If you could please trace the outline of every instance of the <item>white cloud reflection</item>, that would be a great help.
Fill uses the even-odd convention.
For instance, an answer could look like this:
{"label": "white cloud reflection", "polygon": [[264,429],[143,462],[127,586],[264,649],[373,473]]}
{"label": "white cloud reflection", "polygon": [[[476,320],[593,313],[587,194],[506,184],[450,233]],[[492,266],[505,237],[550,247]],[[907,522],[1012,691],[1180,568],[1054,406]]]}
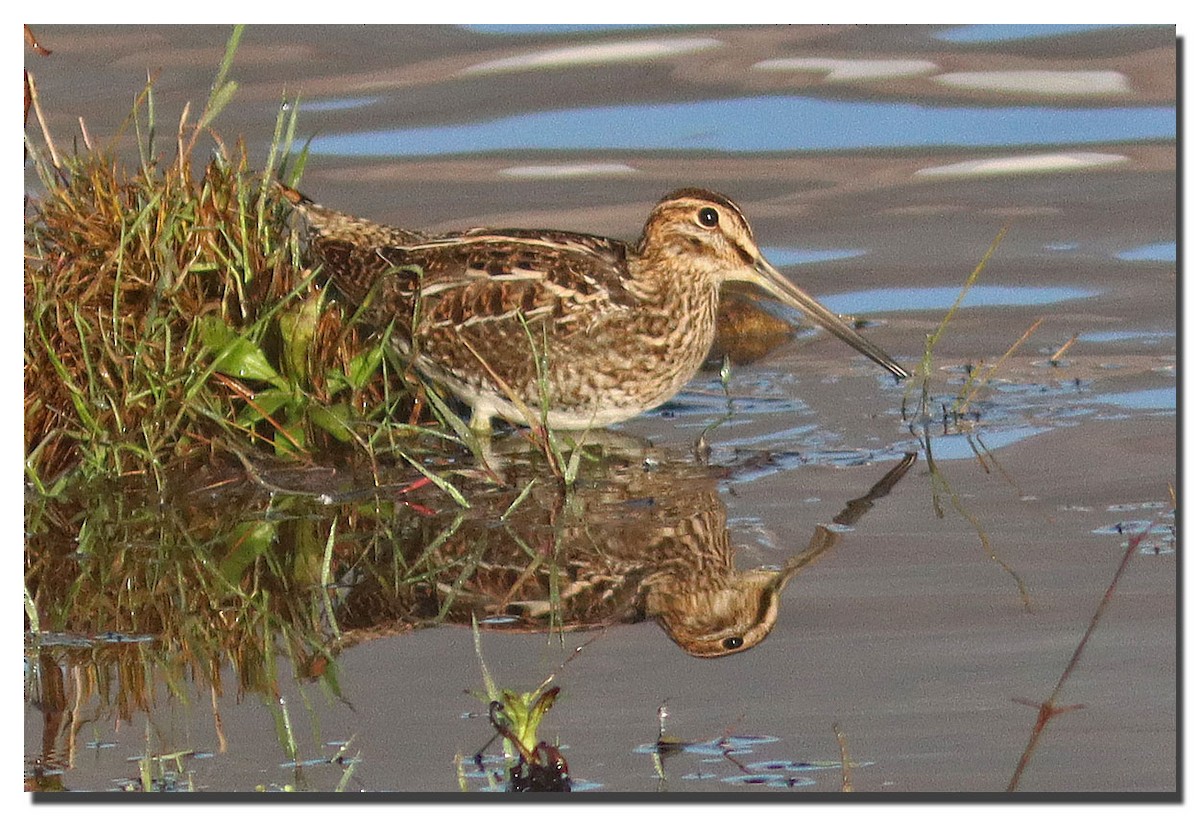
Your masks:
{"label": "white cloud reflection", "polygon": [[459,75],[468,75],[557,68],[585,65],[652,60],[719,47],[723,45],[722,41],[712,38],[666,38],[658,39],[604,42],[546,50],[477,64],[461,70]]}
{"label": "white cloud reflection", "polygon": [[966,161],[953,164],[922,168],[915,173],[920,176],[989,176],[1031,173],[1074,171],[1129,161],[1126,155],[1082,152],[1043,154],[1001,157]]}

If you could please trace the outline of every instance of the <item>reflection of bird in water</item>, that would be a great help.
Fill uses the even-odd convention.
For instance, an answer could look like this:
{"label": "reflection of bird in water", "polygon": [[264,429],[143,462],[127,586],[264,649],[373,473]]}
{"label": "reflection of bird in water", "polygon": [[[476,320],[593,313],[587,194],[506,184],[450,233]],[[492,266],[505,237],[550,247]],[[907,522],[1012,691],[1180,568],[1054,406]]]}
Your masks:
{"label": "reflection of bird in water", "polygon": [[324,208],[295,191],[284,187],[281,194],[296,207],[304,222],[309,263],[322,266],[336,288],[379,326],[393,325],[392,341],[427,378],[445,387],[472,408],[471,428],[487,433],[495,416],[515,423],[571,430],[600,427],[629,419],[668,400],[697,373],[715,339],[721,286],[732,281],[751,285],[795,309],[901,379],[910,374],[889,355],[788,280],[765,260],[740,209],[725,196],[692,187],[665,196],[652,211],[637,244],[560,230],[478,229],[437,236],[386,227]]}
{"label": "reflection of bird in water", "polygon": [[[436,526],[396,532],[392,556],[374,564],[375,577],[361,581],[349,594],[338,616],[341,627],[354,630],[423,625],[440,621],[468,623],[474,618],[511,631],[582,629],[654,618],[678,646],[697,657],[715,657],[744,651],[764,640],[776,623],[782,589],[797,572],[835,544],[841,536],[819,525],[808,547],[778,570],[737,570],[729,538],[726,508],[717,493],[717,480],[709,470],[693,465],[666,465],[647,471],[640,466],[609,466],[603,481],[581,484],[566,502],[555,485],[537,483],[501,524],[495,521],[515,494],[499,490],[487,518],[459,516],[448,528],[441,518]],[[895,484],[911,464],[911,456],[900,463],[863,498],[850,503],[834,522],[849,525]],[[402,581],[394,580],[400,564],[407,564]]]}

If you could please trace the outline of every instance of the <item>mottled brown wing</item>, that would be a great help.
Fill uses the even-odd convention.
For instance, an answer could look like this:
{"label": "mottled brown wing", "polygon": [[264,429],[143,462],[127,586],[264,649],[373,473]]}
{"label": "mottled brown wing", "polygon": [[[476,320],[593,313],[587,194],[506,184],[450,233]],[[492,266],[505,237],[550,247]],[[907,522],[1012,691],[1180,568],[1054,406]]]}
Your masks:
{"label": "mottled brown wing", "polygon": [[575,233],[525,230],[474,230],[411,246],[379,248],[377,253],[390,269],[380,282],[379,298],[390,301],[406,300],[412,313],[412,293],[418,287],[422,296],[419,311],[423,331],[504,323],[519,324],[521,315],[530,325],[550,320],[559,335],[587,329],[616,311],[625,311],[637,303],[626,278],[629,247],[623,242]]}
{"label": "mottled brown wing", "polygon": [[429,240],[429,236],[422,232],[394,227],[363,219],[319,205],[298,191],[279,184],[282,196],[292,204],[302,220],[301,235],[306,261],[311,268],[322,268],[344,294],[357,303],[361,303],[375,282],[391,265],[377,253],[380,246],[404,246]]}

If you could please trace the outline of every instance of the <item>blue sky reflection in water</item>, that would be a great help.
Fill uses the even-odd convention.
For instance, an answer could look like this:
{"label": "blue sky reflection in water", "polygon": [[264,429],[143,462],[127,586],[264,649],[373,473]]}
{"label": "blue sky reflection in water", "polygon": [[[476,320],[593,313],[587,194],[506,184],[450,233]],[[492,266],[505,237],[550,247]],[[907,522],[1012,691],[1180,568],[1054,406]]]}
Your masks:
{"label": "blue sky reflection in water", "polygon": [[[1114,26],[1107,24],[977,24],[948,27],[933,34],[933,39],[948,42],[967,44],[1001,42],[1058,37],[1089,33]],[[534,35],[549,36],[576,33],[589,33],[648,28],[655,28],[652,24],[471,24],[462,26],[466,30],[482,34],[526,36]]]}
{"label": "blue sky reflection in water", "polygon": [[1176,242],[1159,242],[1161,243],[1147,244],[1116,253],[1115,257],[1121,260],[1135,261],[1167,262],[1172,263],[1176,261]]}
{"label": "blue sky reflection in water", "polygon": [[1175,412],[1177,405],[1177,390],[1173,386],[1168,388],[1146,389],[1129,392],[1099,395],[1094,398],[1095,402],[1142,411],[1148,411]]}
{"label": "blue sky reflection in water", "polygon": [[975,24],[949,28],[934,35],[934,39],[948,42],[968,44],[977,43],[990,43],[1058,37],[1091,32],[1113,27],[1107,24]]}
{"label": "blue sky reflection in water", "polygon": [[[885,288],[825,295],[820,296],[822,303],[835,312],[846,314],[903,311],[947,310],[962,291],[958,286],[939,287],[905,287]],[[975,285],[970,289],[960,305],[964,308],[975,307],[1035,306],[1091,297],[1099,294],[1099,290],[1068,286],[1023,287],[1017,286]]]}
{"label": "blue sky reflection in water", "polygon": [[793,96],[761,96],[653,105],[627,105],[542,111],[450,126],[392,129],[317,136],[310,145],[313,154],[353,156],[423,156],[502,151],[580,150],[698,150],[736,153],[937,147],[1005,147],[1085,144],[1118,141],[1173,140],[1176,135],[1176,109],[1172,106],[1101,108],[1031,107],[938,107],[904,103],[842,101]]}
{"label": "blue sky reflection in water", "polygon": [[763,253],[773,265],[780,267],[791,266],[840,260],[857,257],[867,254],[868,250],[862,249],[836,248],[824,249],[814,249],[799,247],[762,247]]}

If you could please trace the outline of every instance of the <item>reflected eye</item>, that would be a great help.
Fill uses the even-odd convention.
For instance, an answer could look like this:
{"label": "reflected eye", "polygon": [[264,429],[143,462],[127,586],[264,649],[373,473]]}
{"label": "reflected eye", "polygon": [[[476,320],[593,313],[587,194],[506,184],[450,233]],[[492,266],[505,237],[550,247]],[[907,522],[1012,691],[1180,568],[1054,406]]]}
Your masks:
{"label": "reflected eye", "polygon": [[742,647],[744,642],[742,637],[730,637],[722,640],[722,646],[727,650],[731,651]]}
{"label": "reflected eye", "polygon": [[717,226],[719,221],[719,216],[717,211],[711,207],[702,207],[698,213],[698,221],[702,227],[713,228]]}

